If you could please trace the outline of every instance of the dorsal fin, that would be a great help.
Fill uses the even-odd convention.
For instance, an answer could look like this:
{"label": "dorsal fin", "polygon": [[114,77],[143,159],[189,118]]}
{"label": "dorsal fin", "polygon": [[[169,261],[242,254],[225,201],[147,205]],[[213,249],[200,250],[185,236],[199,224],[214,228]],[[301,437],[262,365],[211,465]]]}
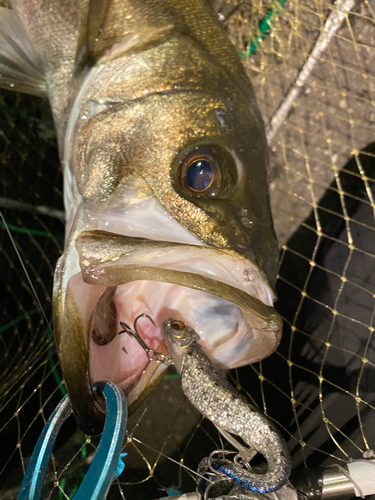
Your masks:
{"label": "dorsal fin", "polygon": [[42,62],[38,54],[32,46],[23,27],[12,10],[6,8],[0,7],[0,88],[9,89],[39,96],[46,96],[46,84],[44,75]]}

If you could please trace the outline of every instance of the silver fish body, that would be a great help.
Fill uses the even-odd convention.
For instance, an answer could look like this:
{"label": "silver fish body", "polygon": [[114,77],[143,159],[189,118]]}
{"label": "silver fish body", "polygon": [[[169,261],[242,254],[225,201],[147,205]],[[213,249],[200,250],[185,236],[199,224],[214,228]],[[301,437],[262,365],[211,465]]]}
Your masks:
{"label": "silver fish body", "polygon": [[261,493],[271,492],[279,489],[287,482],[291,471],[291,460],[285,441],[277,429],[267,417],[245,399],[227,380],[223,373],[218,371],[213,365],[199,344],[197,335],[195,331],[181,322],[170,318],[164,322],[162,331],[169,354],[172,358],[178,371],[181,375],[181,385],[183,391],[191,403],[207,418],[217,427],[240,437],[249,446],[266,457],[268,469],[265,474],[258,474],[250,472],[235,464],[227,465],[219,469],[247,489]]}
{"label": "silver fish body", "polygon": [[56,267],[53,303],[54,333],[63,375],[79,427],[89,434],[102,432],[105,413],[92,388],[98,379],[113,382],[125,391],[131,412],[163,376],[163,367],[148,359],[134,339],[119,334],[121,321],[130,324],[144,311],[154,318],[157,329],[140,323],[140,334],[155,350],[165,350],[160,332],[163,321],[171,315],[191,324],[200,333],[206,354],[222,370],[245,365],[270,355],[280,341],[282,322],[274,307],[278,248],[270,211],[267,181],[268,152],[263,123],[250,82],[238,56],[207,0],[11,0],[12,10],[0,8],[0,86],[47,97],[52,110],[64,174],[64,198],[67,220],[65,249]]}

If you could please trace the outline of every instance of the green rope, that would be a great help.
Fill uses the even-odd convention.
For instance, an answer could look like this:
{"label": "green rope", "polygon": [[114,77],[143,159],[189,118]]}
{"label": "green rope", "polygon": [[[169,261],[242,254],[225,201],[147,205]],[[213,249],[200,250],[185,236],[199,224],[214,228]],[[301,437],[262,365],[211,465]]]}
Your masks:
{"label": "green rope", "polygon": [[[52,238],[54,238],[59,242],[63,242],[63,238],[53,235],[43,231],[24,228],[7,223],[8,229],[12,231],[30,235],[30,234]],[[66,389],[63,383],[58,370],[54,365],[54,352],[50,344],[49,348],[49,352],[50,356],[48,361],[54,378],[61,393],[64,397],[67,393]],[[4,332],[9,328],[13,326],[20,321],[34,314],[40,310],[38,309],[34,309],[29,311],[15,319],[0,327],[0,333]],[[46,334],[48,340],[52,345],[53,343],[52,333],[49,326],[46,332]],[[0,227],[5,228],[3,221],[0,221]]]}
{"label": "green rope", "polygon": [[66,480],[67,479],[63,478],[59,481],[59,487],[60,485],[59,492],[59,500],[64,500],[64,498],[66,498],[62,490],[64,490],[65,484],[66,484]]}
{"label": "green rope", "polygon": [[[57,239],[55,240],[63,244],[63,238],[55,235],[50,234],[44,231],[37,230],[24,228],[7,223],[7,227],[12,231],[25,234],[30,234],[34,235],[47,237]],[[1,220],[0,223],[0,227],[4,228],[4,224]]]}
{"label": "green rope", "polygon": [[38,308],[31,310],[13,320],[12,320],[6,324],[0,327],[0,334],[7,330],[13,326],[17,323],[26,318],[36,313],[36,312],[40,312]]}
{"label": "green rope", "polygon": [[86,458],[87,456],[87,448],[86,437],[82,432],[82,441],[81,456],[82,458]]}
{"label": "green rope", "polygon": [[20,113],[19,108],[13,105],[6,103],[1,103],[0,106],[1,107],[6,110],[5,111],[5,112],[12,116],[15,116],[27,121],[30,121],[35,123],[39,123],[41,120],[38,118]]}
{"label": "green rope", "polygon": [[[65,387],[60,376],[59,372],[55,366],[54,359],[55,352],[52,347],[53,343],[53,338],[50,326],[48,326],[46,333],[47,338],[50,344],[49,347],[49,357],[48,362],[50,367],[52,371],[53,376],[61,392],[62,396],[66,396],[67,392]],[[10,321],[6,324],[0,327],[0,334],[7,330],[24,319],[28,318],[38,312],[40,312],[39,308],[36,308],[21,315],[15,319]]]}
{"label": "green rope", "polygon": [[265,16],[259,24],[258,33],[254,35],[249,47],[244,52],[240,54],[241,59],[246,59],[255,52],[271,29],[272,25],[274,22],[277,16],[282,10],[287,0],[275,0],[275,1],[271,9],[267,12]]}
{"label": "green rope", "polygon": [[167,373],[164,377],[165,381],[166,380],[176,379],[180,377],[181,376],[177,373],[173,373],[169,374]]}

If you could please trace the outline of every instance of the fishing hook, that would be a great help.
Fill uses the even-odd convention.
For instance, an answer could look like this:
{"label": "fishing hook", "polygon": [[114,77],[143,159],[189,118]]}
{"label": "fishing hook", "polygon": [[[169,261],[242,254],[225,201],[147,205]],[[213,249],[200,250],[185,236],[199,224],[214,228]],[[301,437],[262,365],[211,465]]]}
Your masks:
{"label": "fishing hook", "polygon": [[[160,352],[158,352],[147,346],[145,342],[142,338],[137,329],[137,323],[141,318],[145,317],[149,319],[152,324],[156,327],[157,326],[151,317],[146,313],[142,313],[136,317],[134,323],[133,330],[124,322],[120,322],[120,325],[123,330],[118,333],[119,334],[126,333],[137,341],[146,353],[149,361],[155,361],[159,363],[162,363],[168,366],[174,364],[172,359],[170,356]],[[122,349],[127,353],[126,349],[123,347]]]}

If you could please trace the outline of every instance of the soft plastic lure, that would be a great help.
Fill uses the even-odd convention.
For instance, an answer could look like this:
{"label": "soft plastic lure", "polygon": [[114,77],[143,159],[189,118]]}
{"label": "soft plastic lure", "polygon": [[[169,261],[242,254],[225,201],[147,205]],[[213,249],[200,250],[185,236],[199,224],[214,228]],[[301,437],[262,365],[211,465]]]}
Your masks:
{"label": "soft plastic lure", "polygon": [[239,463],[226,462],[212,460],[209,465],[243,487],[255,492],[266,493],[278,490],[287,482],[291,471],[291,459],[284,440],[277,429],[267,417],[245,399],[226,379],[224,375],[215,368],[201,347],[198,342],[199,336],[194,330],[182,322],[170,318],[163,323],[162,332],[168,351],[174,362],[176,369],[181,375],[181,382],[183,391],[190,401],[200,412],[220,429],[241,437],[247,445],[253,448],[267,459],[268,471],[264,474],[258,474],[250,471]]}

